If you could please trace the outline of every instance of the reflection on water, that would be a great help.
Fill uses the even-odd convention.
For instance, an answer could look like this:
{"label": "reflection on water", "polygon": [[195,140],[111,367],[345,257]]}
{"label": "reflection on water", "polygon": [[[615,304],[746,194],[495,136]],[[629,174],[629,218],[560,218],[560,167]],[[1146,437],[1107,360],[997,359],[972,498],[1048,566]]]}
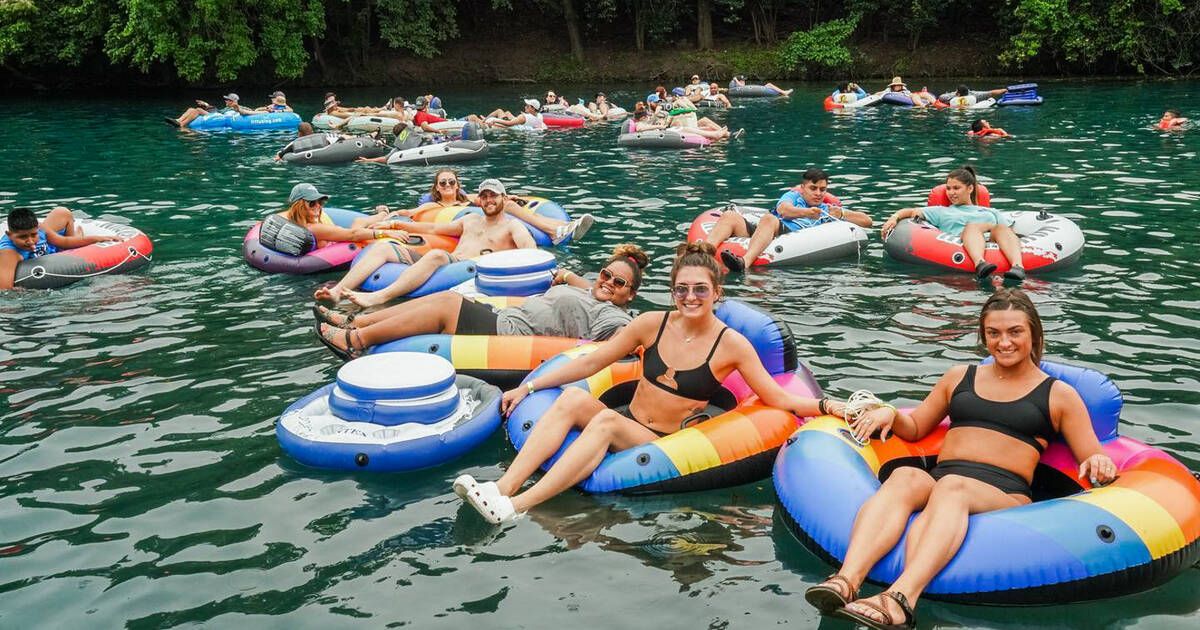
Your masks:
{"label": "reflection on water", "polygon": [[[286,405],[332,378],[337,363],[312,340],[307,300],[319,278],[266,277],[240,261],[241,236],[261,215],[281,209],[292,184],[310,180],[343,208],[409,204],[429,187],[434,169],[357,164],[307,169],[271,162],[288,134],[182,133],[156,121],[195,96],[175,98],[8,101],[0,131],[21,141],[0,145],[0,213],[21,204],[44,211],[56,203],[135,224],[155,238],[155,265],[136,275],[105,277],[55,292],[5,294],[0,305],[0,625],[112,626],[155,627],[188,623],[329,626],[398,624],[463,627],[465,615],[486,614],[488,626],[696,624],[718,627],[818,622],[799,594],[830,571],[771,521],[774,498],[768,481],[728,490],[644,499],[564,494],[514,528],[496,532],[460,505],[448,485],[460,471],[495,479],[513,454],[500,433],[462,460],[416,474],[364,476],[308,470],[280,454],[272,422]],[[736,143],[677,153],[619,149],[616,124],[534,135],[496,134],[488,160],[458,168],[468,189],[489,175],[501,177],[512,190],[550,197],[598,219],[587,240],[558,254],[567,268],[593,268],[617,242],[637,241],[654,261],[636,306],[665,306],[670,253],[699,212],[728,202],[768,206],[812,164],[833,173],[833,193],[880,220],[897,208],[919,204],[949,169],[967,160],[977,164],[999,207],[1045,209],[1077,220],[1089,241],[1078,267],[1025,282],[1047,321],[1048,355],[1109,373],[1126,394],[1123,433],[1169,450],[1193,469],[1200,469],[1199,263],[1190,250],[1200,194],[1197,133],[1165,134],[1148,129],[1165,103],[1194,99],[1197,83],[1167,84],[1061,83],[1045,86],[1046,107],[989,111],[984,116],[1016,137],[983,145],[963,135],[974,114],[881,108],[829,114],[819,108],[823,86],[802,87],[790,101],[742,102],[714,117],[748,133]],[[974,319],[990,288],[969,278],[891,261],[874,236],[857,258],[817,268],[780,269],[731,277],[727,292],[780,314],[797,334],[801,356],[834,396],[865,388],[913,403],[950,364],[977,359]],[[922,604],[922,623],[956,626],[1094,625],[1195,625],[1200,578],[1191,570],[1164,588],[1120,600],[1028,611]],[[520,87],[443,94],[452,113],[486,111],[514,100]],[[341,95],[350,103],[383,101],[384,90],[353,90]],[[315,111],[320,93],[291,94],[303,111]],[[607,93],[627,105],[644,87]]]}

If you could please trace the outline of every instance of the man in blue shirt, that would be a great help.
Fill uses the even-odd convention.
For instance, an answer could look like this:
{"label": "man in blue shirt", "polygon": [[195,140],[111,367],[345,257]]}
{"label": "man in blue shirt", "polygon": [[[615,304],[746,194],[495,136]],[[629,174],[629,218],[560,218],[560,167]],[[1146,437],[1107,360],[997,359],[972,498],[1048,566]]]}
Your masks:
{"label": "man in blue shirt", "polygon": [[56,253],[61,250],[73,249],[104,241],[117,241],[122,239],[115,236],[84,236],[75,225],[71,210],[61,206],[53,209],[40,224],[33,211],[27,208],[17,208],[11,211],[5,223],[5,234],[0,239],[0,290],[13,289],[17,266],[24,261]]}
{"label": "man in blue shirt", "polygon": [[819,168],[810,168],[803,174],[801,185],[783,194],[769,214],[765,214],[753,228],[742,214],[735,210],[726,210],[708,235],[707,241],[718,247],[729,237],[750,237],[744,256],[738,256],[727,250],[721,250],[721,261],[732,271],[741,271],[754,264],[772,241],[780,235],[833,221],[844,220],[866,228],[872,227],[872,219],[865,213],[846,209],[826,202],[829,175]]}

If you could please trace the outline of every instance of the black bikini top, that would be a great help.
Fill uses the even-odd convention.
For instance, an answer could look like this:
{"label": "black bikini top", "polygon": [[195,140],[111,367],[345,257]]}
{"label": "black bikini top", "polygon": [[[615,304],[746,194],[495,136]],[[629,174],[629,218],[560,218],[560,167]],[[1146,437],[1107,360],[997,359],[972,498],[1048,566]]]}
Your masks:
{"label": "black bikini top", "polygon": [[1050,418],[1049,397],[1054,378],[1049,376],[1029,392],[1017,400],[1000,402],[983,399],[976,393],[974,385],[976,366],[968,366],[966,373],[952,394],[949,407],[950,428],[965,427],[974,427],[992,430],[1017,439],[1032,446],[1041,454],[1047,447],[1036,439],[1040,437],[1048,443],[1057,436]]}
{"label": "black bikini top", "polygon": [[669,318],[669,313],[665,313],[654,343],[643,351],[643,375],[646,380],[664,390],[675,395],[692,400],[701,401],[709,401],[717,392],[721,385],[712,373],[710,362],[724,334],[728,330],[727,326],[722,328],[704,361],[696,367],[690,369],[678,371],[666,365],[659,353],[657,347]]}

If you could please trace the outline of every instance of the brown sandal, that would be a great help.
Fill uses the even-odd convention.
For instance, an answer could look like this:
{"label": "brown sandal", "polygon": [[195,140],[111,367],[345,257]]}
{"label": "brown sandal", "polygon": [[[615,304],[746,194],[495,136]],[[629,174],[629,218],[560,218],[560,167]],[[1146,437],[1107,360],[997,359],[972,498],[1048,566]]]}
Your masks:
{"label": "brown sandal", "polygon": [[[328,324],[317,322],[315,325],[315,331],[320,341],[324,345],[336,356],[344,361],[350,361],[363,355],[363,350],[355,348],[351,338],[351,334],[356,329],[344,329]],[[344,333],[345,348],[337,346],[332,340],[338,332]]]}
{"label": "brown sandal", "polygon": [[[846,578],[838,574],[834,574],[827,577],[821,584],[811,587],[805,591],[805,599],[823,615],[828,615],[841,608],[851,601],[857,598],[857,589],[853,588]],[[842,587],[837,585],[843,585],[848,595],[844,597]]]}
{"label": "brown sandal", "polygon": [[358,312],[348,314],[339,312],[319,304],[313,304],[312,311],[315,318],[319,321],[341,328],[345,328],[352,325]]}
{"label": "brown sandal", "polygon": [[[834,616],[849,620],[855,623],[873,630],[911,630],[915,625],[915,619],[912,607],[903,593],[889,591],[885,591],[876,596],[880,598],[880,605],[873,603],[867,599],[854,601],[854,602],[879,613],[883,620],[878,620],[844,607],[834,612]],[[884,606],[882,599],[886,597],[894,601],[900,608],[905,618],[898,624],[895,618]]]}

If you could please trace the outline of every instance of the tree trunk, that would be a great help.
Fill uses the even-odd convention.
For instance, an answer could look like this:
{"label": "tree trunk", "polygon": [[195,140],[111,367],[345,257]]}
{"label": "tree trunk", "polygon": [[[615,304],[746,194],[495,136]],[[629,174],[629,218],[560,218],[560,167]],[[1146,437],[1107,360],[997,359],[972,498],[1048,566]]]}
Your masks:
{"label": "tree trunk", "polygon": [[635,45],[637,51],[642,53],[645,49],[646,28],[648,8],[644,3],[636,2],[632,9],[634,19]]}
{"label": "tree trunk", "polygon": [[698,48],[702,50],[712,49],[714,47],[712,23],[713,0],[697,0],[697,6]]}
{"label": "tree trunk", "polygon": [[566,22],[572,57],[580,63],[584,62],[584,52],[579,24],[579,18],[577,14],[572,0],[562,0],[564,17]]}

